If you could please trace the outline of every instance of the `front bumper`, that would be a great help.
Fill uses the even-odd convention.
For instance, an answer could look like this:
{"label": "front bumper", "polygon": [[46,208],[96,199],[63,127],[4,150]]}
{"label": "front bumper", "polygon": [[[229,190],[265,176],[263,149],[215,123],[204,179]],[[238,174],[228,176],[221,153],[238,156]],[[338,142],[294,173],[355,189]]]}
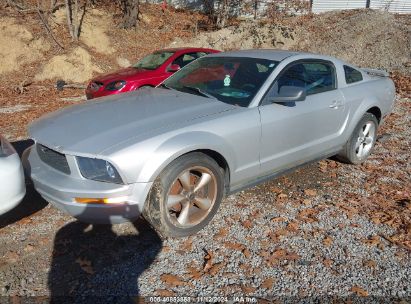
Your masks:
{"label": "front bumper", "polygon": [[0,214],[3,214],[10,210],[19,204],[24,197],[26,192],[24,175],[20,159],[17,153],[15,153],[9,156],[0,158]]}
{"label": "front bumper", "polygon": [[[29,151],[24,153],[28,159],[25,163],[30,167],[25,169],[30,172],[30,176],[36,189],[44,199],[59,209],[84,222],[96,224],[112,224],[135,220],[142,212],[147,195],[151,187],[152,183],[136,183],[124,185],[89,180],[82,177],[74,161],[74,156],[66,155],[71,170],[71,174],[66,174],[55,169],[49,166],[40,159],[35,148]],[[112,199],[121,198],[121,203],[111,204],[93,204],[77,203],[74,198],[89,198],[96,199],[108,198]]]}
{"label": "front bumper", "polygon": [[124,88],[120,90],[116,91],[111,91],[105,90],[103,87],[96,91],[94,91],[89,88],[88,87],[85,91],[85,93],[87,100],[88,100],[100,97],[108,96],[122,93],[130,91],[129,90]]}

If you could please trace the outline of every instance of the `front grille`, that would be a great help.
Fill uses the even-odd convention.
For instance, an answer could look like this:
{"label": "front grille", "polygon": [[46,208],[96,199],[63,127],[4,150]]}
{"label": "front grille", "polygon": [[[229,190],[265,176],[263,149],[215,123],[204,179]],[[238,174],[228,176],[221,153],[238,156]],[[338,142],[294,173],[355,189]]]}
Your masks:
{"label": "front grille", "polygon": [[65,155],[48,148],[42,145],[38,144],[37,145],[37,152],[41,160],[45,163],[53,168],[66,174],[70,174],[71,172]]}

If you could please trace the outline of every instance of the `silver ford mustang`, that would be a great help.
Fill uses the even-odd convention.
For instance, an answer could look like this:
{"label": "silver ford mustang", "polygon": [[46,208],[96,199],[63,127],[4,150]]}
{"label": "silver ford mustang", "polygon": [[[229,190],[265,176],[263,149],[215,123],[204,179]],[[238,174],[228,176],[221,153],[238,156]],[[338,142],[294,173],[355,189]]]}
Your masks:
{"label": "silver ford mustang", "polygon": [[81,105],[70,107],[45,116],[30,126],[29,133],[36,143],[27,153],[32,179],[37,190],[46,200],[80,220],[95,223],[114,223],[136,219],[141,213],[162,236],[186,236],[197,232],[209,222],[217,211],[223,196],[261,182],[306,163],[335,155],[349,163],[361,163],[370,155],[376,139],[377,128],[393,107],[396,92],[393,83],[384,71],[357,68],[336,58],[306,53],[269,50],[250,50],[214,54],[198,59],[170,77],[157,88],[103,98]]}

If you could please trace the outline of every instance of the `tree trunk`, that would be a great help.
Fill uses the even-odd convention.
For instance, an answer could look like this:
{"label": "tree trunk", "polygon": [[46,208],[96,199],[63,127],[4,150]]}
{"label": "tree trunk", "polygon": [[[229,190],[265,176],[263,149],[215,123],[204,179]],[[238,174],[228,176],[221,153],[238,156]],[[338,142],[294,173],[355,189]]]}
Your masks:
{"label": "tree trunk", "polygon": [[82,14],[80,14],[79,9],[79,0],[65,0],[66,11],[67,23],[70,35],[74,41],[78,41],[78,39],[80,35],[81,24],[84,17],[85,11],[86,13],[87,0],[83,1]]}
{"label": "tree trunk", "polygon": [[75,36],[73,26],[72,9],[72,5],[71,0],[65,0],[66,10],[67,23],[70,35],[72,38],[73,39],[75,40]]}
{"label": "tree trunk", "polygon": [[138,18],[139,16],[139,0],[121,0],[122,7],[123,13],[123,21],[121,25],[122,28],[129,28],[136,27]]}
{"label": "tree trunk", "polygon": [[78,40],[79,36],[79,15],[78,10],[79,6],[78,4],[78,0],[74,0],[74,4],[73,19],[73,28],[74,40]]}

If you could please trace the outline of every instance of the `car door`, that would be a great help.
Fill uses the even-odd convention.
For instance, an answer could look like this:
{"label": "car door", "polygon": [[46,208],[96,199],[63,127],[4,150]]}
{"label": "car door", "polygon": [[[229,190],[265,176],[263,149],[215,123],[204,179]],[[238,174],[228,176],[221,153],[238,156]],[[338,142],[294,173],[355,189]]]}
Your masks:
{"label": "car door", "polygon": [[[337,78],[334,66],[332,62],[321,60],[307,60],[295,62],[289,65],[279,74],[259,108],[260,112],[262,129],[261,140],[260,160],[262,174],[284,170],[306,162],[331,152],[335,152],[338,148],[338,139],[348,118],[348,113],[343,96],[337,88]],[[273,103],[268,101],[268,96],[273,96],[278,93],[282,86],[294,86],[304,88],[307,95],[304,101],[295,102]]]}

